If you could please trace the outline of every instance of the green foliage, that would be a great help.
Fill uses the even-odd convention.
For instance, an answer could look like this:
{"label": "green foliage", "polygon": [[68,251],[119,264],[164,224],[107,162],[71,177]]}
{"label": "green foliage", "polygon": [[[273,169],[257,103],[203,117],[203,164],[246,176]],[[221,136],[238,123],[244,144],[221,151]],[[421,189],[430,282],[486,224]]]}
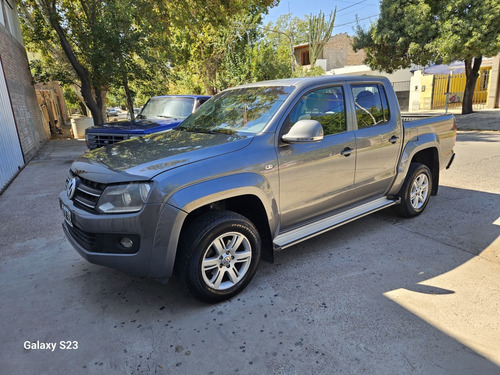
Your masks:
{"label": "green foliage", "polygon": [[[103,98],[109,90],[123,86],[130,96],[129,83],[150,76],[152,71],[161,72],[165,71],[157,61],[166,55],[165,30],[160,21],[164,15],[160,4],[149,0],[123,0],[115,2],[104,2],[96,0],[21,0],[18,5],[26,47],[38,56],[38,60],[32,63],[32,68],[37,78],[42,81],[51,79],[78,84],[82,89],[82,95],[96,122],[102,121]],[[163,46],[160,51],[157,46]]]}
{"label": "green foliage", "polygon": [[274,44],[269,40],[263,39],[256,43],[251,50],[250,69],[251,81],[255,82],[259,81],[283,78],[290,77],[292,72],[290,58],[290,46],[279,43],[281,39],[277,38],[273,40],[278,43]]}
{"label": "green foliage", "polygon": [[358,26],[353,45],[355,50],[364,49],[367,55],[367,63],[374,69],[382,70],[390,72],[397,69],[409,67],[411,64],[426,65],[431,62],[441,62],[448,63],[454,60],[464,60],[482,56],[492,56],[500,52],[500,3],[496,0],[486,0],[479,2],[473,2],[465,0],[382,0],[381,5],[380,19],[367,30],[363,30]]}
{"label": "green foliage", "polygon": [[35,58],[30,61],[30,65],[31,73],[37,83],[48,83],[52,81],[57,81],[64,85],[74,83],[75,77],[65,64],[62,64],[51,56],[47,56],[44,58]]}
{"label": "green foliage", "polygon": [[294,71],[295,72],[291,75],[294,77],[312,77],[321,75],[325,74],[325,72],[322,67],[318,66],[316,66],[309,69],[305,69],[301,68]]}
{"label": "green foliage", "polygon": [[72,109],[76,110],[80,108],[80,103],[81,103],[78,97],[72,88],[66,85],[64,86],[63,87],[63,94],[65,101],[66,106],[70,109]]}
{"label": "green foliage", "polygon": [[382,0],[380,18],[367,30],[363,30],[358,26],[357,33],[353,45],[355,50],[364,49],[366,53],[366,63],[373,69],[391,72],[397,69],[409,67],[412,63],[424,66],[434,62],[448,63],[455,60],[464,60],[467,78],[462,113],[472,113],[472,92],[477,78],[482,56],[493,56],[500,52],[500,2],[496,0],[473,1],[467,0]]}
{"label": "green foliage", "polygon": [[409,67],[412,63],[424,65],[438,57],[427,44],[436,34],[437,24],[433,22],[431,7],[423,0],[383,0],[381,4],[381,10],[379,20],[366,31],[357,26],[357,34],[354,39],[353,46],[355,50],[364,49],[367,57],[365,62],[373,69],[391,72],[395,70]]}
{"label": "green foliage", "polygon": [[[82,94],[88,107],[92,100],[102,111],[103,105],[126,107],[131,99],[134,106],[143,105],[150,96],[170,94],[213,94],[231,86],[251,82],[296,76],[312,76],[325,73],[318,67],[308,71],[296,69],[292,46],[308,42],[309,18],[303,19],[293,18],[289,15],[282,16],[275,22],[262,25],[262,14],[280,1],[274,0],[215,0],[207,2],[203,0],[124,0],[109,2],[94,0],[21,0],[18,5],[27,50],[35,53],[36,58],[31,61],[32,71],[37,81],[42,82],[53,80],[82,87]],[[56,26],[60,27],[67,40],[69,52],[64,49]],[[82,69],[78,71],[71,59],[71,54]],[[84,80],[89,82],[89,89],[83,93]]]}
{"label": "green foliage", "polygon": [[172,66],[185,65],[190,65],[201,78],[205,89],[208,94],[213,94],[225,87],[226,82],[231,81],[234,77],[234,68],[231,77],[224,77],[224,66],[231,68],[237,61],[231,61],[231,57],[245,50],[245,46],[256,34],[256,28],[261,18],[261,14],[270,6],[278,3],[274,0],[216,0],[208,2],[200,0],[192,0],[180,2],[168,2],[166,6],[171,14],[176,15],[172,20],[172,31],[171,38],[175,56]]}
{"label": "green foliage", "polygon": [[314,115],[310,118],[319,122],[320,122],[324,130],[325,135],[337,134],[346,131],[345,115],[345,111],[334,113],[330,113],[319,115]]}

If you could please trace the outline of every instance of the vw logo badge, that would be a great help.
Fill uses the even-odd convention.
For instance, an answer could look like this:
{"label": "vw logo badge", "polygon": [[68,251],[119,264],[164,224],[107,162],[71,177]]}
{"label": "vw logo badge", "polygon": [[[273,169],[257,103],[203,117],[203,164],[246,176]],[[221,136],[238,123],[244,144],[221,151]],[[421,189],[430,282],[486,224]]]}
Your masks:
{"label": "vw logo badge", "polygon": [[77,183],[76,178],[73,178],[69,180],[66,188],[67,197],[70,199],[72,199],[75,193]]}

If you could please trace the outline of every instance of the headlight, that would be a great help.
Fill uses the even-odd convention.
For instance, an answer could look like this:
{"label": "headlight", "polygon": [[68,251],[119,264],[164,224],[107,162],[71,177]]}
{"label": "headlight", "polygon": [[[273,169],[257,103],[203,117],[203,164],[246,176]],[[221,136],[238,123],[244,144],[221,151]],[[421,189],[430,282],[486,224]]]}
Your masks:
{"label": "headlight", "polygon": [[147,200],[151,187],[151,183],[131,183],[127,184],[109,186],[105,189],[100,198],[97,206],[100,211],[104,213],[123,213],[136,212],[142,209]]}

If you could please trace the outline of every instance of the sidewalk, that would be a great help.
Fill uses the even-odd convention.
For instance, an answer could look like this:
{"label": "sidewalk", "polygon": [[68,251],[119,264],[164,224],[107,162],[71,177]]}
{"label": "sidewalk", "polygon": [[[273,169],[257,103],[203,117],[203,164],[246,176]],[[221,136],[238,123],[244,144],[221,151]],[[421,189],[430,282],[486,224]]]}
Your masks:
{"label": "sidewalk", "polygon": [[[458,130],[462,130],[469,131],[473,130],[486,131],[500,131],[500,109],[486,109],[476,110],[472,114],[462,115],[461,112],[461,108],[448,109],[448,114],[453,114],[456,118]],[[441,109],[437,110],[423,110],[404,113],[410,113],[422,115],[429,115],[433,116],[444,115],[445,111]]]}
{"label": "sidewalk", "polygon": [[496,131],[500,131],[500,109],[489,109],[487,110],[479,110],[471,114],[463,115],[459,112],[459,114],[455,114],[458,130],[481,130]]}

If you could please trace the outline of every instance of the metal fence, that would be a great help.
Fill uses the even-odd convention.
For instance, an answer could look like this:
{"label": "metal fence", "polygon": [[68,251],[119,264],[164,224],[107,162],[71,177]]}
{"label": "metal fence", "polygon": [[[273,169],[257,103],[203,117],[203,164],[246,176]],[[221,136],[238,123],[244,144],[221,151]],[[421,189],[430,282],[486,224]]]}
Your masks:
{"label": "metal fence", "polygon": [[[434,76],[432,103],[432,109],[436,109],[453,108],[462,106],[463,97],[465,89],[466,77],[465,73],[458,73],[460,74],[438,75]],[[473,97],[473,106],[479,109],[485,107],[488,95],[488,88],[490,72],[490,69],[484,69],[480,71],[475,87]]]}

